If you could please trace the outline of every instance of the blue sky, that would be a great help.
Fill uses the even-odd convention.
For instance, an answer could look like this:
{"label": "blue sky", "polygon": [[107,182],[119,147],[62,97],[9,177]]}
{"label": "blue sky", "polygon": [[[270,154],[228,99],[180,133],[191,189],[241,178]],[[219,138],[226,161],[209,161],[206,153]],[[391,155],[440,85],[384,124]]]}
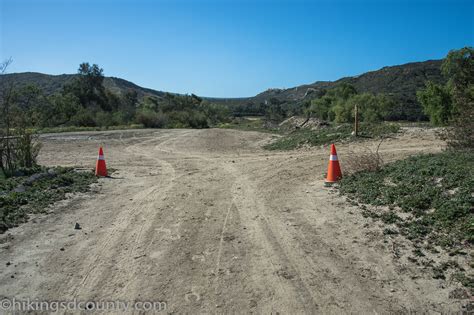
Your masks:
{"label": "blue sky", "polygon": [[34,71],[52,74],[75,73],[79,64],[84,61],[100,64],[106,75],[124,78],[142,86],[165,91],[222,97],[252,96],[268,88],[285,88],[321,80],[335,80],[341,77],[355,75],[389,65],[443,58],[449,50],[474,45],[474,1],[408,1],[290,1],[240,0],[204,1],[160,0],[156,1],[94,0],[54,0],[0,0],[0,59],[11,57],[15,60],[8,71],[15,72]]}

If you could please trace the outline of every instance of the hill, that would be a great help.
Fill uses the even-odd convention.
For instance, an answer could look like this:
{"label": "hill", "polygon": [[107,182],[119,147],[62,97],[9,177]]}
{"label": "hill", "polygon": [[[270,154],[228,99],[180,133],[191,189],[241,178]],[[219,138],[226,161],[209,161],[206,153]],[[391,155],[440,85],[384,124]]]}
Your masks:
{"label": "hill", "polygon": [[[342,78],[336,81],[319,81],[309,84],[286,89],[269,89],[253,97],[241,98],[221,98],[203,97],[209,102],[222,104],[234,108],[238,106],[255,106],[259,104],[267,104],[271,99],[275,99],[282,103],[301,103],[307,100],[320,96],[324,91],[342,83],[348,83],[353,85],[359,93],[367,92],[387,94],[400,104],[403,111],[421,111],[420,107],[416,100],[416,91],[424,86],[426,81],[430,80],[439,83],[444,83],[445,81],[441,74],[440,67],[443,60],[429,60],[429,61],[409,63],[401,65],[385,67],[381,69],[356,76]],[[17,85],[36,84],[47,94],[51,94],[60,90],[62,86],[74,78],[74,74],[51,75],[39,73],[27,72],[25,73],[16,73],[0,76],[0,80],[13,80]],[[141,87],[127,80],[114,77],[106,77],[104,81],[105,86],[115,92],[121,94],[128,90],[135,90],[140,98],[148,95],[161,98],[166,92]]]}
{"label": "hill", "polygon": [[323,90],[331,88],[342,83],[348,83],[353,85],[359,93],[367,92],[387,94],[401,100],[415,101],[416,91],[424,86],[426,81],[429,80],[439,83],[444,82],[440,69],[442,60],[428,60],[430,61],[409,63],[401,65],[386,67],[379,70],[368,72],[358,76],[348,77],[342,78],[336,81],[319,81],[311,84],[299,86],[287,89],[270,89],[255,96],[251,99],[269,99],[273,97],[277,98],[283,101],[296,101],[308,98],[312,98],[314,93]]}
{"label": "hill", "polygon": [[[25,72],[23,73],[18,73],[6,74],[0,77],[0,84],[2,80],[13,81],[17,87],[33,84],[36,85],[43,90],[46,95],[53,94],[60,91],[64,85],[72,81],[77,75],[75,74],[70,74],[52,75],[34,72]],[[116,93],[121,94],[129,90],[133,90],[137,92],[139,99],[147,95],[152,96],[161,97],[166,93],[164,92],[141,87],[129,81],[120,78],[112,77],[105,77],[104,82],[104,86]]]}

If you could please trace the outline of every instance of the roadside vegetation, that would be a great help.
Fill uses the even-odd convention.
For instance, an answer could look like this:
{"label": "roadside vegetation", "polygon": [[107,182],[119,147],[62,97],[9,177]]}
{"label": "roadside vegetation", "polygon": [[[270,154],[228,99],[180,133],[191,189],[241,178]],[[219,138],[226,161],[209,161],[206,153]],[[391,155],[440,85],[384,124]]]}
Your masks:
{"label": "roadside vegetation", "polygon": [[299,129],[287,134],[271,143],[266,145],[264,148],[270,150],[291,150],[305,146],[314,146],[325,145],[330,143],[361,140],[366,139],[374,139],[386,137],[393,135],[399,130],[399,126],[396,124],[372,124],[366,123],[360,125],[359,137],[354,137],[352,133],[354,127],[350,124],[342,124],[325,127],[318,130]]}
{"label": "roadside vegetation", "polygon": [[282,133],[276,126],[269,125],[267,121],[261,117],[234,117],[231,121],[218,125],[219,128],[228,129],[233,129],[247,131],[269,132],[274,133]]}
{"label": "roadside vegetation", "polygon": [[[59,167],[47,169],[37,164],[37,157],[41,148],[37,133],[34,129],[39,118],[39,113],[32,109],[43,104],[35,104],[35,90],[28,90],[26,94],[19,92],[13,85],[3,84],[0,88],[0,222],[0,234],[13,227],[27,220],[30,214],[44,213],[49,205],[59,200],[65,199],[68,193],[83,192],[89,190],[90,184],[97,180],[92,170],[85,172],[79,172],[71,168],[63,168]],[[0,72],[4,73],[9,64],[8,61],[0,65]]]}
{"label": "roadside vegetation", "polygon": [[[389,164],[379,170],[358,172],[341,180],[340,192],[363,204],[389,207],[384,210],[376,208],[372,210],[365,209],[365,213],[374,217],[379,218],[388,224],[395,224],[397,231],[415,242],[421,243],[426,239],[430,240],[430,244],[445,247],[453,247],[462,246],[467,243],[474,244],[474,216],[472,212],[474,199],[471,195],[474,190],[474,154],[470,152],[454,152],[449,150],[439,154],[422,155],[416,156]],[[410,215],[404,219],[397,215],[400,211]]]}
{"label": "roadside vegetation", "polygon": [[[340,193],[349,197],[349,201],[360,205],[363,215],[382,221],[386,226],[384,233],[388,235],[401,235],[412,241],[416,249],[416,254],[410,259],[415,262],[421,256],[425,256],[426,252],[436,253],[439,249],[448,252],[450,257],[457,255],[468,255],[472,250],[474,243],[474,199],[472,195],[474,188],[474,155],[473,151],[458,152],[449,150],[442,153],[416,156],[389,164],[378,170],[366,171],[361,171],[343,178],[340,183]],[[450,269],[454,269],[457,276],[462,278],[463,284],[474,290],[474,274],[467,273],[463,268],[454,263],[435,264],[434,261],[424,261],[425,265],[432,268],[434,278],[445,278],[444,272]]]}
{"label": "roadside vegetation", "polygon": [[46,213],[49,205],[55,202],[66,198],[68,194],[89,191],[91,184],[97,181],[97,179],[92,171],[78,171],[71,168],[49,168],[35,167],[33,168],[16,170],[15,175],[8,178],[0,178],[0,234],[10,228],[27,221],[30,214]]}
{"label": "roadside vegetation", "polygon": [[427,82],[425,89],[418,91],[417,96],[425,112],[429,117],[432,124],[439,126],[447,126],[444,137],[452,148],[474,148],[474,49],[470,47],[465,48],[451,51],[444,60],[441,69],[443,74],[448,80],[445,85],[438,84],[431,82]]}
{"label": "roadside vegetation", "polygon": [[[139,128],[205,128],[229,121],[229,112],[226,107],[209,103],[194,95],[178,95],[166,93],[161,97],[155,96],[146,96],[139,98],[136,91],[130,90],[120,93],[105,88],[103,70],[97,64],[82,63],[79,67],[77,76],[63,86],[59,92],[48,95],[35,85],[16,85],[14,81],[0,80],[0,233],[27,220],[28,214],[45,212],[48,205],[56,201],[66,198],[66,194],[87,191],[96,178],[92,172],[77,172],[72,169],[55,168],[47,170],[37,165],[37,157],[41,148],[39,133]],[[0,74],[4,75],[12,59],[0,63]]]}
{"label": "roadside vegetation", "polygon": [[[2,89],[8,91],[3,99],[12,111],[19,113],[24,118],[23,127],[42,132],[42,130],[59,131],[77,128],[126,128],[132,126],[141,126],[149,128],[207,128],[216,124],[229,121],[230,111],[224,106],[209,103],[195,95],[181,95],[166,93],[161,96],[154,96],[148,95],[140,97],[135,90],[131,89],[117,92],[104,86],[104,70],[95,64],[92,65],[86,62],[79,65],[77,76],[65,83],[63,87],[57,92],[49,95],[35,85],[17,85],[12,81],[2,80]],[[6,67],[12,61],[8,59],[5,63]]]}
{"label": "roadside vegetation", "polygon": [[[375,168],[359,168],[352,174],[343,178],[340,183],[340,193],[348,196],[350,201],[360,206],[364,215],[382,221],[386,226],[384,233],[388,235],[401,235],[412,241],[415,248],[408,260],[432,269],[434,279],[446,279],[449,274],[450,279],[461,283],[474,293],[474,265],[460,266],[454,257],[471,255],[474,242],[474,119],[474,49],[468,48],[459,50],[450,52],[442,64],[442,70],[447,78],[447,85],[439,85],[428,82],[425,89],[418,91],[418,97],[433,126],[445,126],[442,135],[448,144],[448,149],[442,153],[416,156]],[[442,251],[447,253],[449,258],[436,261],[426,257],[430,253],[438,253]]]}
{"label": "roadside vegetation", "polygon": [[[378,138],[390,136],[399,131],[399,125],[395,123],[389,123],[395,116],[395,112],[400,106],[393,99],[383,94],[363,93],[358,93],[354,86],[348,83],[341,83],[333,88],[317,92],[312,99],[305,102],[298,109],[276,99],[271,99],[269,107],[261,106],[264,110],[264,119],[271,122],[276,126],[284,119],[290,115],[299,115],[311,119],[318,120],[321,124],[316,128],[307,128],[296,125],[294,129],[281,132],[282,136],[264,147],[269,150],[292,150],[304,146],[318,146],[336,142],[357,141],[369,138]],[[357,137],[352,134],[354,130],[352,124],[355,119],[356,113],[359,126]]]}

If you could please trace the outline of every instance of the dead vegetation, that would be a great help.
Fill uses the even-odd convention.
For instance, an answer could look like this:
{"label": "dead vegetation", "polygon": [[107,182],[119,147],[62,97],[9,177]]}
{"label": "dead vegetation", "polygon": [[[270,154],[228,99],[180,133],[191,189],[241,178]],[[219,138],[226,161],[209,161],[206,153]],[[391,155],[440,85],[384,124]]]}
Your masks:
{"label": "dead vegetation", "polygon": [[345,161],[345,169],[347,173],[352,174],[359,172],[366,171],[375,171],[380,170],[384,162],[379,151],[381,145],[384,140],[382,137],[374,152],[370,147],[366,146],[363,152],[358,152],[350,151],[348,155],[350,158]]}

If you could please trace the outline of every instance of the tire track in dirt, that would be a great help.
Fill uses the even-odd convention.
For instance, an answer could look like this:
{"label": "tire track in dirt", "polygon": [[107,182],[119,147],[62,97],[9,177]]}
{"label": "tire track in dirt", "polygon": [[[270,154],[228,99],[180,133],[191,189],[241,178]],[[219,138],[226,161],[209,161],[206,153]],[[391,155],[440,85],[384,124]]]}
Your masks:
{"label": "tire track in dirt", "polygon": [[[167,180],[154,186],[158,192],[152,199],[147,202],[146,207],[146,221],[140,227],[133,244],[132,253],[127,263],[128,266],[132,266],[133,271],[128,274],[128,279],[124,288],[125,291],[136,292],[140,290],[142,275],[139,269],[139,263],[133,261],[150,253],[149,247],[153,245],[155,238],[153,234],[156,230],[156,226],[162,226],[162,222],[158,222],[158,219],[161,218],[160,207],[168,196],[168,193],[174,188],[176,179],[178,178],[175,166],[171,163],[160,157],[165,151],[159,148],[165,143],[176,137],[184,136],[187,134],[168,134],[160,135],[151,137],[149,140],[142,141],[125,149],[129,152],[154,161],[160,166],[162,170],[158,176]],[[140,246],[140,253],[137,251]],[[164,231],[168,230],[163,227]]]}
{"label": "tire track in dirt", "polygon": [[[269,226],[268,220],[262,210],[262,203],[254,193],[254,185],[243,177],[236,168],[228,165],[227,158],[224,158],[194,153],[192,157],[203,161],[207,164],[219,164],[222,170],[232,177],[234,183],[231,194],[232,198],[231,204],[227,210],[223,223],[220,235],[217,255],[216,260],[215,283],[215,292],[219,292],[220,288],[226,285],[226,283],[219,284],[219,274],[221,259],[229,261],[229,257],[221,257],[224,244],[224,236],[229,215],[234,208],[244,220],[241,224],[243,226],[254,226],[253,231],[257,236],[249,240],[252,248],[258,247],[263,249],[266,253],[258,263],[259,273],[265,273],[269,266],[272,266],[267,285],[260,288],[262,290],[271,288],[277,292],[272,296],[273,302],[278,304],[283,300],[285,301],[289,311],[300,309],[308,311],[317,305],[307,288],[307,284],[298,276],[296,280],[292,274],[292,281],[282,280],[281,277],[288,276],[286,269],[294,270],[293,264],[283,250],[281,245],[276,238]],[[255,225],[253,217],[258,213],[264,221]],[[184,157],[185,154],[174,148],[173,153]],[[251,200],[252,204],[245,203],[244,200]],[[294,291],[293,295],[289,296],[289,291]],[[233,268],[229,265],[227,269]],[[279,273],[283,274],[283,276],[277,275]],[[279,308],[268,310],[273,311]],[[299,304],[294,302],[299,300]]]}
{"label": "tire track in dirt", "polygon": [[[153,185],[144,178],[138,178],[134,180],[128,176],[125,181],[135,181],[135,185],[147,187],[133,195],[134,204],[127,208],[127,200],[120,201],[125,205],[124,210],[117,211],[117,215],[111,223],[109,223],[112,227],[105,233],[103,238],[97,240],[92,251],[87,252],[88,259],[79,264],[72,262],[68,265],[74,265],[77,274],[84,274],[81,278],[74,277],[65,288],[66,293],[72,288],[71,297],[86,297],[90,296],[89,292],[103,288],[105,293],[110,291],[103,286],[112,287],[115,280],[110,271],[110,266],[126,269],[132,269],[134,265],[131,260],[135,257],[137,247],[141,239],[141,233],[133,230],[127,230],[129,226],[133,225],[146,215],[149,206],[154,204],[160,193],[165,193],[165,189],[161,189],[160,185],[169,189],[173,185],[161,182],[157,185]],[[136,162],[144,159],[143,155],[137,154],[138,150],[134,150],[142,144],[151,141],[141,139],[138,142],[135,136],[130,140],[136,142],[124,149],[131,155]],[[162,178],[174,178],[171,174],[173,170],[164,168],[168,173]],[[151,136],[151,140],[154,142],[156,137]],[[122,137],[118,140],[124,145]],[[144,225],[137,225],[142,229]],[[134,272],[130,270],[130,277]],[[87,140],[97,142],[92,139]],[[123,278],[118,281],[123,282]],[[115,247],[116,251],[112,251]]]}
{"label": "tire track in dirt", "polygon": [[225,235],[227,222],[232,209],[236,209],[236,207],[234,203],[233,202],[229,208],[228,208],[222,227],[222,231],[220,235],[220,238],[218,247],[218,251],[216,261],[215,274],[215,283],[216,281],[215,288],[216,294],[218,293],[219,277],[219,273],[221,258],[224,241],[224,237]]}
{"label": "tire track in dirt", "polygon": [[317,308],[317,304],[310,292],[307,285],[304,281],[295,271],[295,263],[284,249],[281,243],[276,237],[267,216],[264,203],[257,194],[257,190],[254,183],[249,180],[241,171],[232,166],[228,166],[227,171],[235,176],[236,180],[236,184],[233,192],[234,198],[234,202],[239,205],[238,208],[241,216],[245,218],[245,224],[253,227],[253,234],[252,241],[255,247],[259,247],[263,250],[265,254],[252,264],[254,269],[254,274],[265,274],[266,278],[258,280],[265,282],[265,287],[273,291],[271,298],[272,309],[263,309],[264,312],[274,312],[278,310],[292,312],[304,311],[309,312]]}
{"label": "tire track in dirt", "polygon": [[[148,181],[143,181],[142,185],[149,187],[137,193],[133,198],[137,203],[115,220],[114,224],[115,228],[107,234],[106,238],[99,244],[96,252],[92,258],[89,258],[90,263],[84,276],[72,293],[72,297],[87,296],[90,289],[99,285],[110,282],[111,278],[108,269],[107,261],[112,261],[115,253],[110,251],[111,247],[126,243],[131,248],[122,260],[114,264],[119,268],[122,266],[128,270],[129,281],[120,280],[126,283],[124,289],[128,289],[130,283],[136,273],[134,268],[135,264],[133,261],[137,255],[137,249],[141,243],[142,232],[146,225],[140,223],[138,231],[127,231],[127,227],[147,215],[149,211],[149,207],[154,205],[161,196],[166,194],[168,190],[172,188],[172,182],[175,174],[174,170],[170,164],[150,156],[146,153],[146,149],[141,149],[141,147],[146,145],[150,142],[159,141],[160,137],[151,136],[151,139],[139,141],[132,145],[124,148],[130,154],[134,156],[134,160],[139,160],[145,157],[150,158],[161,166],[165,166],[162,170],[161,174],[163,178],[170,179],[170,181],[153,185]],[[136,141],[135,136],[132,140]]]}

